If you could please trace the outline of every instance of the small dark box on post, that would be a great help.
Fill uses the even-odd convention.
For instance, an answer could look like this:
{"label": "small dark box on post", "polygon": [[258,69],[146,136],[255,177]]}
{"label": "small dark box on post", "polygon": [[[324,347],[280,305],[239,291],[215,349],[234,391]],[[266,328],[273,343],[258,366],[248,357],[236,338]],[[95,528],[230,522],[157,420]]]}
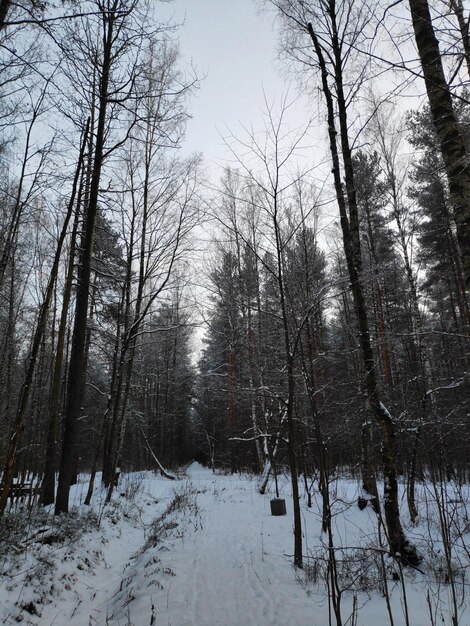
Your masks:
{"label": "small dark box on post", "polygon": [[275,498],[270,501],[271,510],[271,514],[274,516],[286,515],[286,504],[284,499],[279,498]]}

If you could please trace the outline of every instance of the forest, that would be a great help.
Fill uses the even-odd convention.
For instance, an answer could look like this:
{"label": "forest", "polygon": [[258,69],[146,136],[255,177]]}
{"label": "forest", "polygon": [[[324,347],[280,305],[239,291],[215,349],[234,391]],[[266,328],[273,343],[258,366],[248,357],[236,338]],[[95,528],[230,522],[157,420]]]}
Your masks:
{"label": "forest", "polygon": [[[189,475],[251,480],[256,496],[287,494],[292,514],[287,561],[308,578],[325,578],[329,624],[362,624],[353,585],[341,587],[345,548],[338,546],[338,485],[354,485],[354,515],[372,520],[380,539],[379,585],[388,611],[379,623],[395,624],[388,586],[386,555],[404,593],[404,624],[419,624],[408,615],[405,581],[437,557],[447,601],[428,602],[426,624],[468,624],[465,589],[470,561],[470,303],[470,10],[461,0],[258,0],[255,9],[278,26],[280,63],[294,81],[275,101],[260,102],[263,123],[257,128],[248,120],[222,137],[229,157],[214,177],[201,154],[187,155],[183,149],[192,100],[205,81],[196,66],[182,63],[178,42],[179,26],[155,0],[0,0],[0,36],[0,561],[11,567],[11,544],[21,553],[40,527],[58,528],[67,518],[86,528],[90,510],[110,511],[120,501],[124,476],[138,493],[154,474],[166,489],[180,483],[189,464]],[[306,510],[316,509],[323,550],[324,574],[312,574],[312,554],[308,555]],[[310,104],[304,125],[290,122],[300,96]],[[348,620],[341,605],[345,594],[355,597]],[[189,495],[177,492],[175,510],[190,502]],[[434,541],[415,538],[424,523]],[[11,534],[21,518],[21,532],[14,541]]]}

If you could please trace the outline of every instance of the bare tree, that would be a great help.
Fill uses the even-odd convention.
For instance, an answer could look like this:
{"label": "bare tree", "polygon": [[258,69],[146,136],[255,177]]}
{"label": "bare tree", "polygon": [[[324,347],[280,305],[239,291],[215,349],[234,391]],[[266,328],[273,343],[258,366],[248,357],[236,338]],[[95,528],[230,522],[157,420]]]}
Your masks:
{"label": "bare tree", "polygon": [[93,37],[83,44],[82,55],[93,63],[92,68],[98,66],[98,108],[90,187],[84,212],[85,226],[82,238],[78,272],[73,336],[68,375],[67,397],[64,422],[65,426],[55,512],[60,513],[67,512],[69,492],[75,465],[77,426],[83,398],[86,369],[87,323],[93,243],[100,188],[103,163],[116,146],[106,145],[109,108],[113,108],[116,116],[115,105],[122,105],[131,94],[135,80],[136,65],[134,61],[130,61],[129,74],[122,72],[122,64],[128,52],[139,48],[143,37],[142,29],[129,31],[137,8],[137,0],[96,0],[96,9],[99,14],[96,18],[101,48],[94,49]]}
{"label": "bare tree", "polygon": [[0,516],[4,512],[9,492],[13,479],[17,450],[25,425],[26,414],[28,407],[36,365],[46,330],[50,306],[58,273],[60,259],[70,220],[73,212],[80,174],[83,165],[84,153],[87,141],[88,129],[88,124],[85,130],[73,184],[71,196],[62,228],[57,244],[52,267],[43,303],[40,309],[34,334],[25,377],[22,388],[13,432],[8,450],[5,470],[2,479],[2,487],[0,495]]}
{"label": "bare tree", "polygon": [[122,329],[120,333],[117,364],[109,394],[112,410],[108,410],[104,434],[103,479],[108,488],[108,499],[110,499],[115,485],[114,476],[122,445],[127,419],[127,410],[135,356],[139,337],[146,332],[146,324],[158,300],[172,284],[179,262],[186,253],[190,234],[199,219],[196,206],[198,158],[180,160],[168,154],[179,145],[186,119],[185,99],[194,84],[194,80],[184,80],[177,67],[177,48],[165,39],[161,44],[151,43],[148,49],[148,58],[143,69],[143,95],[135,109],[136,121],[128,153],[124,156],[128,167],[125,188],[131,190],[123,196],[123,208],[125,212],[130,209],[130,224],[126,242],[127,258],[127,272],[122,294]]}
{"label": "bare tree", "polygon": [[[286,117],[290,105],[285,97],[281,105],[280,113],[276,115],[271,107],[267,106],[266,127],[262,133],[247,130],[247,139],[232,138],[227,144],[238,162],[242,184],[256,189],[255,201],[264,217],[261,221],[267,225],[258,235],[260,249],[253,249],[275,287],[279,312],[280,334],[283,344],[283,354],[286,382],[285,395],[278,398],[285,414],[288,438],[288,457],[291,479],[294,515],[294,565],[302,568],[302,536],[298,479],[297,438],[295,399],[296,378],[295,361],[299,346],[300,330],[292,318],[289,289],[286,276],[286,259],[287,247],[299,225],[287,227],[289,201],[295,193],[296,183],[304,177],[305,173],[291,173],[293,159],[298,158],[305,142],[308,127],[290,133],[286,131]],[[251,238],[243,235],[241,230],[237,227],[238,237],[243,239],[245,245],[250,246]],[[247,150],[247,155],[240,156],[240,149]],[[225,223],[225,227],[234,227],[233,218],[230,224]],[[259,253],[264,249],[264,255]]]}

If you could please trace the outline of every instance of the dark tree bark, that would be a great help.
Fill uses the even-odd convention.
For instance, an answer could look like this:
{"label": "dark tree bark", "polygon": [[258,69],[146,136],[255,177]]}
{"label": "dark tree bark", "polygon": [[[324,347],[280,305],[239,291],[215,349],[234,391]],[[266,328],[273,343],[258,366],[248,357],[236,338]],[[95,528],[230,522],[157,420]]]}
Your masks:
{"label": "dark tree bark", "polygon": [[452,97],[447,84],[443,68],[438,41],[434,32],[427,0],[409,0],[416,42],[421,62],[434,126],[439,140],[449,186],[450,195],[453,205],[457,230],[457,235],[461,251],[466,285],[470,288],[470,161],[462,133],[453,106]]}
{"label": "dark tree bark", "polygon": [[92,175],[88,203],[84,210],[86,222],[77,280],[77,291],[73,333],[68,376],[66,403],[64,422],[64,435],[55,510],[56,514],[68,512],[69,491],[74,472],[77,434],[77,426],[84,394],[88,307],[91,273],[91,263],[102,165],[103,161],[108,99],[108,89],[113,55],[114,29],[118,4],[117,0],[103,13],[103,57],[100,75],[99,94],[99,108]]}
{"label": "dark tree bark", "polygon": [[68,312],[72,293],[74,263],[76,251],[76,242],[80,210],[79,210],[82,193],[82,188],[79,191],[74,223],[71,238],[68,264],[61,310],[51,385],[49,403],[49,418],[43,480],[41,492],[41,503],[46,506],[55,502],[55,476],[58,454],[57,446],[59,419],[61,404],[61,393],[63,385],[62,377],[67,329]]}
{"label": "dark tree bark", "polygon": [[10,0],[0,0],[0,31],[4,28],[7,16],[10,8],[11,2]]}
{"label": "dark tree bark", "polygon": [[365,373],[364,383],[369,408],[381,430],[383,446],[382,462],[384,477],[384,511],[389,543],[393,554],[399,555],[405,562],[416,563],[418,559],[415,552],[405,537],[399,514],[397,474],[395,463],[395,430],[392,417],[380,399],[362,279],[362,266],[358,211],[352,157],[348,132],[347,110],[343,84],[343,60],[336,22],[335,3],[331,2],[327,10],[331,26],[331,51],[333,56],[334,78],[340,130],[339,132],[346,184],[346,193],[344,192],[337,141],[336,123],[333,96],[329,84],[329,75],[323,49],[310,22],[306,25],[313,44],[321,72],[322,89],[327,106],[330,149],[332,159],[335,190],[340,213],[340,219],[343,236],[343,242],[359,332],[359,341]]}

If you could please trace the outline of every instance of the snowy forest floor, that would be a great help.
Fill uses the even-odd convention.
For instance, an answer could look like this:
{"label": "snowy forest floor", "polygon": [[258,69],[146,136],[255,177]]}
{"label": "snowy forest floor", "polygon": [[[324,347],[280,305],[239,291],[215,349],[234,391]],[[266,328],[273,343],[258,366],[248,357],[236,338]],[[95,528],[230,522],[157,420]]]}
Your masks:
{"label": "snowy forest floor", "polygon": [[[195,463],[191,465],[182,479],[172,482],[148,472],[123,476],[113,503],[103,506],[104,493],[96,493],[94,507],[82,506],[88,479],[82,475],[73,492],[74,509],[68,516],[55,520],[50,510],[29,517],[24,510],[10,511],[0,526],[0,623],[53,626],[326,626],[329,622],[326,537],[321,532],[320,498],[314,489],[311,509],[302,500],[305,564],[303,572],[292,567],[293,521],[288,478],[281,477],[281,495],[286,497],[287,516],[271,517],[269,502],[273,494],[259,495],[255,477],[217,475]],[[353,626],[390,624],[384,593],[384,579],[388,588],[394,625],[424,626],[452,623],[452,589],[456,595],[458,625],[470,625],[465,575],[470,558],[465,545],[469,545],[467,509],[468,493],[455,486],[445,492],[445,507],[435,508],[440,496],[431,486],[421,484],[418,492],[421,516],[419,525],[407,527],[407,534],[425,557],[419,569],[400,572],[390,558],[382,559],[376,516],[369,508],[361,512],[357,507],[358,481],[339,479],[331,484],[334,515],[333,521],[343,624]],[[449,578],[440,530],[442,511],[449,517],[453,568]]]}

